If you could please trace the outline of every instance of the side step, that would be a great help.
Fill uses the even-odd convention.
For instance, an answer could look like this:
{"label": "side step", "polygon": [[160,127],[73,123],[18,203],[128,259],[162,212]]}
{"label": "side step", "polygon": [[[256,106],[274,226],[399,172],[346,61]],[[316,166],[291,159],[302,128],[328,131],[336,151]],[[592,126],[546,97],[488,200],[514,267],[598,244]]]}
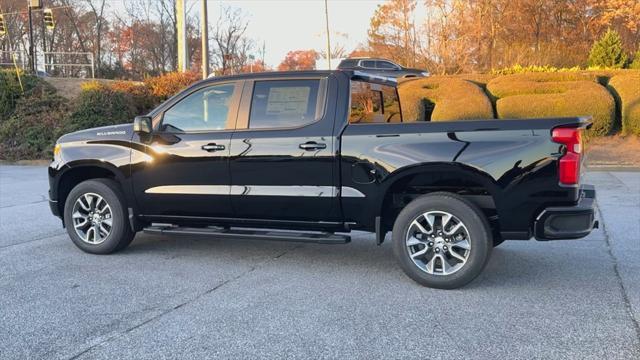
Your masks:
{"label": "side step", "polygon": [[325,244],[345,244],[351,242],[351,237],[347,235],[339,235],[331,233],[307,233],[282,230],[248,229],[213,227],[181,227],[169,225],[153,225],[142,229],[146,233],[154,234],[177,235],[203,235],[223,239],[249,239],[268,240],[298,242]]}

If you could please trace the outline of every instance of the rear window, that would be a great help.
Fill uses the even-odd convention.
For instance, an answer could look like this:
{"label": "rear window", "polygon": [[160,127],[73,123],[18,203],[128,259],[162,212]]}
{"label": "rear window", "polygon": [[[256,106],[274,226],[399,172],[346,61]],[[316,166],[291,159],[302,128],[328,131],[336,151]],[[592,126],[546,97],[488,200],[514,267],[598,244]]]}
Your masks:
{"label": "rear window", "polygon": [[396,65],[393,64],[393,63],[386,61],[377,61],[376,64],[377,64],[377,68],[382,69],[393,70],[397,69]]}
{"label": "rear window", "polygon": [[402,122],[400,104],[396,89],[395,87],[365,82],[359,81],[351,81],[351,105],[349,119],[350,124],[373,123],[397,123]]}
{"label": "rear window", "polygon": [[314,122],[322,116],[324,97],[320,79],[311,79],[307,80],[294,80],[260,81],[255,83],[251,105],[249,121],[249,128],[256,129],[294,127],[299,127]]}
{"label": "rear window", "polygon": [[371,60],[364,60],[360,62],[360,66],[367,68],[375,68],[375,61]]}
{"label": "rear window", "polygon": [[338,67],[339,68],[352,68],[356,66],[357,64],[357,60],[351,59],[346,59],[342,61],[341,62]]}

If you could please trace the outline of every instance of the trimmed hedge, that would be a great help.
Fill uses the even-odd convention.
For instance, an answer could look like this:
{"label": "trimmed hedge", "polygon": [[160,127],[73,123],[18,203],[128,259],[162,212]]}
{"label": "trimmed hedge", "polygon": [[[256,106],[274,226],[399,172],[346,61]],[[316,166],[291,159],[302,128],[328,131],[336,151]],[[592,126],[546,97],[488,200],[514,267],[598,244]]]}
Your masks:
{"label": "trimmed hedge", "polygon": [[499,119],[516,118],[578,116],[589,115],[593,117],[593,127],[587,132],[587,136],[598,136],[610,134],[614,128],[615,114],[615,103],[613,98],[606,88],[597,82],[601,80],[598,74],[590,73],[564,72],[556,73],[532,73],[509,75],[496,78],[489,82],[487,88],[496,101],[496,109]]}
{"label": "trimmed hedge", "polygon": [[398,89],[404,119],[411,121],[422,121],[426,120],[437,121],[472,119],[489,119],[494,117],[492,106],[490,101],[481,88],[473,83],[459,78],[442,77],[438,78],[425,78],[406,81],[399,84]]}
{"label": "trimmed hedge", "polygon": [[640,72],[633,74],[621,75],[617,75],[611,78],[607,86],[616,100],[621,117],[622,133],[626,135],[631,134],[640,135]]}

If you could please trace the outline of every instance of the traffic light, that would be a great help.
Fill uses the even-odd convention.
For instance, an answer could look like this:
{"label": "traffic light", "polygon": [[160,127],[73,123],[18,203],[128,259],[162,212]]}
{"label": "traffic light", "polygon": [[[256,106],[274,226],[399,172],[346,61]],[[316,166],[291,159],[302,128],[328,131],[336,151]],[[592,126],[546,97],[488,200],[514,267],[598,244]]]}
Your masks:
{"label": "traffic light", "polygon": [[6,33],[6,27],[3,16],[4,15],[0,14],[0,36],[5,35]]}
{"label": "traffic light", "polygon": [[43,17],[46,28],[50,30],[54,29],[55,25],[53,17],[53,14],[51,9],[45,9],[43,12]]}

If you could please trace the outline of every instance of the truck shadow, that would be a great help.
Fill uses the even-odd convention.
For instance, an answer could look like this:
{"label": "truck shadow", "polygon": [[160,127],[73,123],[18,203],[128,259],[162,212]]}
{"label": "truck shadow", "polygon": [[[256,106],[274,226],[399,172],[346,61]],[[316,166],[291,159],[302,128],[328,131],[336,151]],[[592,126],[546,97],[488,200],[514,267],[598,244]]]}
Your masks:
{"label": "truck shadow", "polygon": [[[327,245],[255,240],[227,240],[182,236],[162,236],[139,234],[129,248],[121,254],[128,256],[143,257],[160,255],[168,260],[186,264],[195,260],[209,262],[209,269],[215,271],[215,264],[222,265],[237,262],[250,263],[264,271],[284,277],[295,272],[297,278],[318,279],[318,273],[329,279],[339,277],[342,283],[357,282],[363,279],[370,281],[379,280],[381,284],[394,282],[406,285],[420,287],[406,276],[396,264],[389,239],[381,246],[376,246],[372,235],[357,234],[351,243],[343,245]],[[614,276],[604,241],[592,241],[543,243],[534,241],[509,241],[494,249],[492,257],[481,275],[463,290],[474,290],[504,288],[539,288],[565,290],[574,287],[593,287],[602,280],[611,280]]]}

